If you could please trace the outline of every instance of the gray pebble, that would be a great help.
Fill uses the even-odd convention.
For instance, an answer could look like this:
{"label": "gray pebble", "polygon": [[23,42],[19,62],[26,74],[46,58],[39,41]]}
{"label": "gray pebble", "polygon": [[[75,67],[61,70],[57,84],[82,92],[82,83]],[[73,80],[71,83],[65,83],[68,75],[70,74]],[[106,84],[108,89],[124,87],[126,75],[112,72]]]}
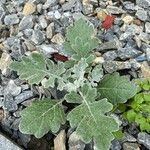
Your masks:
{"label": "gray pebble", "polygon": [[80,150],[84,150],[85,146],[85,142],[84,144],[80,139],[79,135],[77,135],[74,131],[69,137],[69,142],[68,140],[69,146],[69,150],[73,150],[77,149]]}
{"label": "gray pebble", "polygon": [[1,4],[0,7],[0,23],[2,24],[3,19],[5,15],[5,11],[3,7],[2,6]]}
{"label": "gray pebble", "polygon": [[50,56],[50,54],[57,52],[59,52],[51,45],[41,44],[43,45],[38,46],[38,47],[42,53],[46,56]]}
{"label": "gray pebble", "polygon": [[109,13],[114,14],[123,14],[127,12],[125,11],[121,8],[114,6],[109,5],[109,7],[108,5],[106,9]]}
{"label": "gray pebble", "polygon": [[142,62],[147,60],[146,55],[144,54],[141,55],[135,58],[138,62]]}
{"label": "gray pebble", "polygon": [[150,34],[143,32],[141,32],[139,36],[140,39],[144,42],[148,44],[150,44]]}
{"label": "gray pebble", "polygon": [[16,96],[20,94],[21,92],[21,87],[16,85],[13,80],[10,80],[8,83],[8,84],[5,89],[4,92],[5,90],[5,94],[11,94],[12,96]]}
{"label": "gray pebble", "polygon": [[111,41],[105,42],[100,45],[101,46],[97,48],[97,51],[104,52],[110,50],[119,48],[118,47],[118,46],[115,40]]}
{"label": "gray pebble", "polygon": [[44,30],[47,26],[47,20],[46,20],[44,15],[40,15],[42,16],[39,16],[39,21],[40,25]]}
{"label": "gray pebble", "polygon": [[147,48],[146,51],[146,56],[149,63],[150,61],[150,48]]}
{"label": "gray pebble", "polygon": [[48,39],[51,39],[53,35],[54,31],[54,23],[51,23],[51,25],[50,23],[46,29],[46,35]]}
{"label": "gray pebble", "polygon": [[136,0],[136,4],[141,7],[146,8],[150,7],[150,0]]}
{"label": "gray pebble", "polygon": [[23,18],[20,22],[19,26],[19,30],[31,29],[32,28],[34,24],[33,20],[33,16],[27,16],[23,17]]}
{"label": "gray pebble", "polygon": [[123,150],[140,150],[139,145],[137,143],[133,143],[125,142],[127,143],[123,143]]}
{"label": "gray pebble", "polygon": [[114,150],[121,150],[121,144],[118,142],[120,141],[114,140],[111,142],[111,148],[109,149]]}
{"label": "gray pebble", "polygon": [[123,4],[125,8],[125,9],[129,10],[133,10],[131,11],[135,10],[135,6],[134,3],[133,3],[129,1],[125,1],[124,3],[123,1]]}
{"label": "gray pebble", "polygon": [[83,5],[83,14],[86,15],[92,14],[94,10],[93,5],[89,4],[85,4],[87,5]]}
{"label": "gray pebble", "polygon": [[137,137],[138,143],[143,144],[146,148],[150,150],[150,135],[146,133],[142,132],[138,134],[138,139]]}
{"label": "gray pebble", "polygon": [[135,60],[137,59],[130,59],[129,61],[131,65],[131,68],[135,70],[138,70],[141,66],[142,65]]}
{"label": "gray pebble", "polygon": [[20,118],[18,118],[14,120],[10,127],[12,129],[16,131],[20,129],[19,128]]}
{"label": "gray pebble", "polygon": [[130,69],[131,69],[131,63],[127,61],[126,62],[114,61],[107,61],[103,63],[103,66],[105,70],[109,73],[112,73],[119,70]]}
{"label": "gray pebble", "polygon": [[18,108],[17,103],[16,103],[11,95],[6,95],[4,98],[4,109],[5,107],[8,111],[12,112],[17,110]]}
{"label": "gray pebble", "polygon": [[52,6],[56,5],[59,1],[57,0],[47,0],[45,4],[45,5]]}
{"label": "gray pebble", "polygon": [[36,44],[42,44],[45,40],[45,35],[42,31],[38,30],[34,30],[32,35],[31,40]]}
{"label": "gray pebble", "polygon": [[62,5],[62,7],[63,11],[67,11],[72,9],[72,6],[73,8],[77,0],[71,0],[67,2]]}
{"label": "gray pebble", "polygon": [[15,97],[15,103],[19,104],[33,97],[34,95],[32,91],[23,91],[22,93]]}
{"label": "gray pebble", "polygon": [[122,141],[125,142],[136,142],[137,141],[135,137],[134,139],[134,136],[130,135],[129,133],[125,132],[124,135],[124,137]]}
{"label": "gray pebble", "polygon": [[148,18],[147,11],[143,10],[144,9],[141,9],[137,10],[137,11],[135,15],[139,18],[137,19],[139,19],[143,21],[146,21]]}
{"label": "gray pebble", "polygon": [[150,22],[146,22],[145,25],[145,31],[146,33],[150,33]]}
{"label": "gray pebble", "polygon": [[104,57],[105,61],[110,61],[115,60],[118,56],[116,52],[117,51],[109,51],[103,54],[103,59]]}
{"label": "gray pebble", "polygon": [[11,25],[18,24],[19,23],[19,19],[17,15],[16,14],[13,14],[5,16],[4,21],[5,24],[7,25]]}
{"label": "gray pebble", "polygon": [[15,144],[11,141],[9,140],[11,139],[9,139],[3,135],[2,134],[1,132],[0,134],[0,149],[3,150],[22,150],[22,148],[21,148]]}
{"label": "gray pebble", "polygon": [[117,52],[118,56],[119,57],[123,60],[131,58],[134,58],[140,55],[141,53],[142,55],[142,52],[132,47],[126,47],[124,48],[119,48]]}
{"label": "gray pebble", "polygon": [[18,134],[21,142],[24,147],[27,148],[27,146],[31,139],[31,136],[26,134],[22,134],[20,131]]}

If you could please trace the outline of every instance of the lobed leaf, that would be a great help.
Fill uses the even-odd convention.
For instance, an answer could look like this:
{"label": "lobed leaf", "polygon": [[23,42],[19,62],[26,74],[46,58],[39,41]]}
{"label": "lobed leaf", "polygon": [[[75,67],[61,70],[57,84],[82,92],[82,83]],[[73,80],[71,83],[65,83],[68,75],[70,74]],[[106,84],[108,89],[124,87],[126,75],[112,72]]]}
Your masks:
{"label": "lobed leaf", "polygon": [[10,68],[18,73],[20,79],[24,80],[28,80],[29,84],[39,84],[46,76],[46,79],[42,82],[44,87],[46,88],[50,87],[54,87],[56,79],[62,84],[63,83],[64,83],[63,79],[61,76],[65,71],[64,64],[60,62],[57,63],[59,64],[54,64],[54,62],[48,59],[45,59],[43,55],[38,53],[32,53],[31,56],[27,56],[23,57],[21,61],[20,62],[14,61],[10,66]]}
{"label": "lobed leaf", "polygon": [[64,110],[61,103],[63,102],[61,101],[52,100],[48,99],[46,99],[41,101],[35,102],[30,106],[25,109],[21,112],[21,121],[19,127],[21,132],[25,134],[32,134],[36,136],[34,137],[40,138],[50,131],[50,130],[54,133],[56,133],[59,129],[61,124],[65,124],[65,115]]}
{"label": "lobed leaf", "polygon": [[89,52],[90,52],[98,46],[98,39],[94,37],[94,27],[87,22],[86,20],[80,19],[74,23],[74,26],[72,26],[68,27],[66,35],[66,42],[64,43],[65,53],[69,56],[76,60],[80,60],[81,58],[85,58],[89,57]]}
{"label": "lobed leaf", "polygon": [[112,133],[113,132],[118,130],[118,125],[115,120],[111,117],[110,116],[106,116],[105,113],[109,112],[113,107],[111,103],[107,102],[107,100],[105,99],[97,101],[95,101],[96,95],[97,97],[97,92],[95,88],[91,88],[89,85],[85,84],[78,92],[79,93],[72,92],[66,95],[65,98],[67,102],[72,103],[76,103],[80,104],[80,105],[73,109],[67,116],[67,120],[69,120],[71,127],[76,129],[77,134],[80,135],[81,139],[86,143],[88,143],[93,139],[95,142],[96,147],[100,150],[105,150],[109,149],[111,142],[112,141],[114,137]]}
{"label": "lobed leaf", "polygon": [[121,76],[117,73],[115,73],[111,75],[106,75],[99,83],[98,88],[98,92],[102,95],[99,97],[103,98],[107,98],[109,102],[110,102],[115,105],[119,103],[124,103],[129,99],[133,97],[136,93],[137,89],[135,85],[131,82],[124,76]]}

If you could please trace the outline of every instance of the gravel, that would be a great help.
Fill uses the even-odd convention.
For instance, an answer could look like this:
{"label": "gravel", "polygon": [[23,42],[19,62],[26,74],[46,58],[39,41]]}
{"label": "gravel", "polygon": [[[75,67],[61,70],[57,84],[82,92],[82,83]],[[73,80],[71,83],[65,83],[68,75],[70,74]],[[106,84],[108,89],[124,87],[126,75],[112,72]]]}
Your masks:
{"label": "gravel", "polygon": [[138,143],[139,143],[143,145],[148,149],[150,150],[150,135],[146,133],[142,132],[138,134],[138,139],[137,137]]}
{"label": "gravel", "polygon": [[[105,73],[112,73],[117,71],[124,75],[125,74],[132,78],[145,77],[149,76],[150,52],[150,6],[150,0],[138,0],[118,1],[116,0],[112,1],[100,0],[99,6],[97,0],[84,1],[79,0],[21,0],[0,0],[0,56],[5,56],[0,59],[0,110],[4,111],[5,117],[1,122],[2,132],[3,130],[9,134],[11,138],[18,142],[24,148],[28,149],[28,143],[34,143],[32,145],[38,147],[37,145],[44,145],[42,149],[48,148],[47,143],[51,143],[51,140],[46,140],[47,135],[42,139],[33,141],[33,136],[23,134],[18,130],[18,126],[20,119],[20,113],[23,109],[31,104],[38,96],[49,97],[59,95],[61,94],[55,90],[55,94],[49,89],[44,89],[40,86],[38,87],[34,85],[32,87],[25,81],[17,81],[18,77],[16,73],[11,71],[8,66],[9,66],[12,60],[20,61],[22,56],[31,54],[33,51],[40,52],[47,58],[52,58],[51,54],[58,52],[62,53],[64,48],[63,43],[65,39],[66,28],[80,18],[87,20],[94,25],[97,36],[101,43],[95,50],[94,52],[98,54],[97,58],[95,59],[96,63],[101,63]],[[122,141],[113,140],[111,148],[113,150],[118,150],[123,149],[127,150],[134,149],[138,150],[140,147],[150,149],[149,133],[142,133],[137,126],[138,125],[125,123],[128,128],[124,129],[126,133]],[[82,149],[86,148],[90,150],[93,148],[93,142],[87,145],[83,143],[75,133],[67,135],[67,145],[70,149],[77,148]],[[116,18],[110,29],[106,30],[102,27],[103,22],[107,14],[112,15]],[[146,64],[146,69],[142,67],[145,62]],[[100,14],[106,15],[101,17]]]}

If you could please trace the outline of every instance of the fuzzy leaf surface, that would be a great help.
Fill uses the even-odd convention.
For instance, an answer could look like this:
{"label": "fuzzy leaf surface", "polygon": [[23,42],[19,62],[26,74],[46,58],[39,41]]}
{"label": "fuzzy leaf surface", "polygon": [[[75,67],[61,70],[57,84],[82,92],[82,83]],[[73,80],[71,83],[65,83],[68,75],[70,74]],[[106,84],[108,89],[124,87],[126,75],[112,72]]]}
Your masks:
{"label": "fuzzy leaf surface", "polygon": [[116,104],[120,103],[124,103],[129,99],[133,97],[136,93],[137,89],[136,86],[125,77],[124,76],[120,76],[118,73],[115,73],[111,75],[106,75],[100,82],[98,86],[98,91],[101,95],[101,98],[107,98],[109,101],[110,102],[115,105]]}
{"label": "fuzzy leaf surface", "polygon": [[41,101],[35,102],[30,106],[23,110],[21,114],[21,120],[20,125],[19,127],[21,132],[25,134],[32,134],[36,136],[34,137],[40,138],[50,131],[50,130],[54,133],[55,133],[59,130],[60,126],[60,125],[65,123],[65,115],[64,110],[60,101],[53,100],[47,99]]}
{"label": "fuzzy leaf surface", "polygon": [[24,56],[20,62],[14,61],[10,66],[11,69],[18,72],[16,73],[18,74],[20,79],[24,80],[28,80],[29,84],[39,84],[45,77],[49,77],[43,83],[44,87],[46,88],[50,87],[54,87],[55,82],[56,78],[59,82],[63,83],[63,78],[61,78],[61,76],[65,71],[64,64],[60,62],[57,63],[59,64],[54,64],[51,60],[47,59],[45,59],[43,55],[38,53],[33,53],[29,56]]}
{"label": "fuzzy leaf surface", "polygon": [[73,26],[68,27],[66,35],[66,42],[64,43],[65,53],[69,56],[73,57],[76,60],[80,60],[82,58],[87,58],[89,56],[89,52],[90,52],[95,48],[98,46],[98,39],[94,37],[94,27],[91,25],[86,21],[82,19],[79,19],[79,20],[75,22]]}
{"label": "fuzzy leaf surface", "polygon": [[114,137],[112,133],[113,132],[118,130],[118,125],[115,120],[111,117],[110,116],[106,116],[105,113],[109,112],[113,107],[111,103],[110,103],[105,99],[97,101],[95,101],[96,95],[97,97],[97,92],[95,88],[91,88],[89,85],[85,84],[79,91],[78,93],[77,93],[73,91],[65,96],[65,100],[69,103],[75,103],[80,104],[70,112],[69,113],[67,117],[67,120],[69,120],[71,127],[76,129],[77,134],[80,135],[81,139],[86,143],[88,143],[93,139],[98,150],[108,150],[112,141]]}
{"label": "fuzzy leaf surface", "polygon": [[86,80],[86,78],[84,77],[86,70],[87,66],[88,68],[88,62],[87,64],[86,59],[82,58],[78,63],[73,66],[73,68],[71,68],[71,72],[72,76],[71,77],[73,81],[72,82],[68,82],[66,85],[67,91],[75,91],[80,87],[83,85]]}

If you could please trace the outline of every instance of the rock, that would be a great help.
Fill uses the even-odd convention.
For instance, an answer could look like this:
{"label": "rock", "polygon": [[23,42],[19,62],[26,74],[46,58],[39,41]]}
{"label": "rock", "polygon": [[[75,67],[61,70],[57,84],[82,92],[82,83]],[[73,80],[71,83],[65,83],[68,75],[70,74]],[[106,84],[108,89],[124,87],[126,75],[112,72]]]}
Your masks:
{"label": "rock", "polygon": [[60,0],[47,0],[45,4],[45,5],[52,6],[56,5],[59,1]]}
{"label": "rock", "polygon": [[139,0],[136,0],[136,4],[141,7],[146,8],[150,7],[150,1],[148,0],[141,0],[143,1]]}
{"label": "rock", "polygon": [[135,137],[134,139],[134,136],[130,135],[129,133],[125,132],[124,135],[124,137],[122,141],[125,142],[136,142],[137,141]]}
{"label": "rock", "polygon": [[123,4],[126,10],[129,10],[134,11],[135,9],[135,4],[129,1],[125,1],[124,3],[123,1]]}
{"label": "rock", "polygon": [[69,142],[69,150],[84,150],[85,146],[84,142],[81,141],[79,136],[74,132],[70,135],[69,139],[68,144]]}
{"label": "rock", "polygon": [[93,62],[95,64],[100,64],[104,63],[104,58],[102,57],[96,57]]}
{"label": "rock", "polygon": [[55,53],[59,51],[55,49],[57,48],[55,48],[51,45],[41,44],[43,45],[38,46],[38,47],[42,53],[46,56],[49,56],[53,53]]}
{"label": "rock", "polygon": [[141,55],[135,58],[138,62],[142,62],[147,60],[146,55],[144,54]]}
{"label": "rock", "polygon": [[20,132],[18,134],[22,145],[26,148],[29,148],[27,146],[31,139],[31,135],[23,134]]}
{"label": "rock", "polygon": [[62,45],[63,44],[65,40],[62,34],[60,33],[56,33],[58,34],[55,34],[51,40],[52,42],[57,44]]}
{"label": "rock", "polygon": [[14,25],[19,23],[19,19],[17,15],[16,14],[13,14],[5,16],[4,21],[5,24],[11,26],[9,25]]}
{"label": "rock", "polygon": [[1,107],[0,110],[0,123],[4,118],[4,111]]}
{"label": "rock", "polygon": [[146,21],[148,18],[147,11],[143,10],[144,9],[141,9],[137,10],[137,11],[135,15],[139,18],[137,19],[139,19],[143,21]]}
{"label": "rock", "polygon": [[71,0],[67,2],[62,5],[62,7],[63,11],[67,11],[72,9],[72,6],[73,8],[77,0]]}
{"label": "rock", "polygon": [[34,95],[32,91],[23,91],[22,93],[15,97],[15,103],[19,104],[33,97]]}
{"label": "rock", "polygon": [[97,51],[104,52],[105,52],[109,50],[118,49],[121,45],[121,43],[116,40],[111,40],[113,41],[109,41],[101,44],[100,47],[97,48]]}
{"label": "rock", "polygon": [[145,31],[146,33],[150,33],[150,22],[146,22],[145,25]]}
{"label": "rock", "polygon": [[2,53],[0,60],[0,69],[2,72],[2,74],[5,74],[9,66],[12,62],[12,60],[9,54],[8,54],[4,52],[5,53]]}
{"label": "rock", "polygon": [[148,149],[150,149],[150,135],[144,132],[142,132],[138,134],[138,139],[137,137],[138,143],[139,143],[143,145]]}
{"label": "rock", "polygon": [[118,142],[120,141],[114,140],[111,142],[111,146],[110,150],[121,150],[121,144]]}
{"label": "rock", "polygon": [[6,95],[4,98],[4,109],[5,107],[8,111],[12,112],[17,110],[18,108],[17,103],[16,103],[11,95]]}
{"label": "rock", "polygon": [[60,12],[56,10],[54,13],[54,18],[56,19],[60,19],[61,17],[61,16]]}
{"label": "rock", "polygon": [[150,76],[150,68],[147,62],[143,62],[141,66],[142,77],[147,78],[149,78]]}
{"label": "rock", "polygon": [[32,3],[27,2],[24,7],[23,10],[23,15],[25,15],[25,16],[33,14],[36,10],[36,6]]}
{"label": "rock", "polygon": [[139,145],[137,143],[133,143],[125,142],[127,143],[123,143],[123,150],[140,150]]}
{"label": "rock", "polygon": [[39,16],[39,21],[40,25],[44,30],[47,26],[47,21],[44,15],[40,15],[42,16]]}
{"label": "rock", "polygon": [[5,10],[2,6],[1,4],[0,7],[0,22],[1,24],[5,15]]}
{"label": "rock", "polygon": [[133,36],[135,36],[137,34],[141,33],[143,29],[141,26],[138,26],[134,24],[130,24],[132,25],[126,25],[125,28],[124,30],[123,28],[124,32],[124,33],[120,35],[120,40],[124,40],[129,39]]}
{"label": "rock", "polygon": [[149,63],[150,61],[150,48],[146,48],[146,56]]}
{"label": "rock", "polygon": [[0,148],[3,150],[24,150],[17,145],[13,143],[15,142],[10,141],[7,137],[6,137],[0,133]]}
{"label": "rock", "polygon": [[123,14],[127,12],[125,11],[121,8],[114,6],[108,5],[110,6],[107,6],[106,10],[111,14],[117,14],[115,15],[119,14]]}
{"label": "rock", "polygon": [[104,61],[105,60],[106,61],[110,61],[115,60],[118,56],[116,52],[117,51],[109,51],[103,54]]}
{"label": "rock", "polygon": [[148,44],[150,44],[150,34],[143,32],[141,32],[139,36],[140,39],[144,42]]}
{"label": "rock", "polygon": [[103,10],[101,10],[97,12],[97,18],[101,20],[102,21],[104,21],[107,15],[105,11]]}
{"label": "rock", "polygon": [[21,87],[16,85],[13,80],[10,80],[8,83],[8,84],[5,89],[4,92],[5,90],[5,94],[11,94],[12,96],[16,96],[20,94],[21,92]]}
{"label": "rock", "polygon": [[60,131],[60,132],[54,140],[54,150],[66,150],[66,135],[65,130],[64,130]]}
{"label": "rock", "polygon": [[36,44],[42,44],[45,40],[45,35],[41,30],[35,29],[37,30],[34,30],[32,35],[31,40]]}
{"label": "rock", "polygon": [[54,31],[54,23],[50,23],[52,24],[49,24],[46,30],[46,35],[48,39],[51,39],[53,35]]}
{"label": "rock", "polygon": [[127,47],[123,48],[119,48],[117,52],[118,56],[119,57],[123,60],[131,58],[134,58],[141,54],[142,54],[142,52],[132,47]]}
{"label": "rock", "polygon": [[23,17],[23,18],[20,22],[19,26],[19,30],[31,29],[32,28],[34,24],[33,20],[33,16],[27,16]]}
{"label": "rock", "polygon": [[138,70],[141,66],[142,65],[135,60],[137,59],[130,59],[129,61],[131,65],[131,68],[135,70]]}
{"label": "rock", "polygon": [[116,71],[127,69],[131,69],[131,63],[127,61],[123,62],[117,61],[107,61],[103,63],[103,66],[105,70],[109,73],[112,73]]}
{"label": "rock", "polygon": [[93,13],[94,9],[92,4],[86,3],[88,4],[83,4],[83,13],[84,15],[88,15]]}
{"label": "rock", "polygon": [[125,16],[122,20],[123,20],[125,24],[131,24],[133,21],[133,17],[129,15]]}
{"label": "rock", "polygon": [[18,118],[14,120],[10,127],[12,129],[16,131],[20,129],[19,128],[20,118]]}

